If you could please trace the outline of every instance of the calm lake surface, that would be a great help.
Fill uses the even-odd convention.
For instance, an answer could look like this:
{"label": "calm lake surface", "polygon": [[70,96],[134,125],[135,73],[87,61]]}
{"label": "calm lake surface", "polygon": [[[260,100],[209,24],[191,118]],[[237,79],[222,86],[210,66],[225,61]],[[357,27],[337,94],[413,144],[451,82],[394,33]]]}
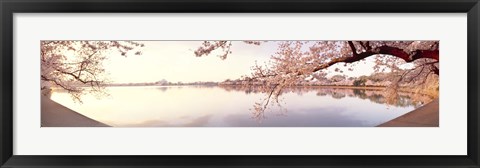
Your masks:
{"label": "calm lake surface", "polygon": [[291,88],[280,96],[281,106],[272,106],[265,111],[263,119],[254,118],[253,105],[265,98],[266,94],[250,89],[244,89],[233,87],[207,86],[137,86],[135,87],[106,87],[109,96],[98,98],[92,95],[86,95],[82,97],[83,104],[74,102],[68,93],[56,91],[52,93],[51,99],[65,106],[86,116],[112,126],[125,127],[369,127],[376,126],[413,110],[420,105],[412,103],[408,96],[403,96],[393,105],[387,105],[381,91],[358,89],[340,89],[312,87],[308,88]]}

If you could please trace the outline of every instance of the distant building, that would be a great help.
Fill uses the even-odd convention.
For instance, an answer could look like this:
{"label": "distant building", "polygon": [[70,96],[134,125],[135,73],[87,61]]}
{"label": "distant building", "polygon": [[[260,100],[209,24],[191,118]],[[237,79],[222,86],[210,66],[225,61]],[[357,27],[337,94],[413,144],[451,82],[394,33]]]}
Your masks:
{"label": "distant building", "polygon": [[165,79],[162,79],[162,80],[155,82],[155,84],[160,85],[166,85],[170,83]]}

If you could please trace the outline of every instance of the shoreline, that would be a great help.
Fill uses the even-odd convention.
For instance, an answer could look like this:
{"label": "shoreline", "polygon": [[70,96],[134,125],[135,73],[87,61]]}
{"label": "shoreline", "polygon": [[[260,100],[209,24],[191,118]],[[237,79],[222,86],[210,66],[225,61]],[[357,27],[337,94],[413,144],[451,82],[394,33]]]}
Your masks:
{"label": "shoreline", "polygon": [[344,86],[338,85],[340,86],[334,85],[314,85],[310,86],[306,85],[308,86],[294,86],[297,87],[306,87],[323,88],[330,88],[347,89],[356,89],[373,90],[382,90],[386,88],[385,86]]}
{"label": "shoreline", "polygon": [[56,102],[45,96],[41,96],[41,127],[112,127],[108,125],[90,118],[72,110]]}
{"label": "shoreline", "polygon": [[[360,86],[338,85],[296,85],[290,87],[316,87],[335,88],[343,88],[362,89],[383,89],[387,87],[388,86]],[[194,84],[190,85],[105,85],[101,87],[136,87],[155,86],[161,87],[178,86],[244,86],[240,84],[227,84],[207,85],[203,85],[199,84],[193,85]],[[53,87],[50,89],[61,90],[63,89],[59,87]],[[91,87],[89,86],[78,86],[81,87]],[[253,86],[259,86],[257,85],[250,85]]]}
{"label": "shoreline", "polygon": [[[307,88],[324,88],[343,89],[352,89],[373,90],[382,90],[388,87],[386,86],[359,86],[339,85],[296,85],[290,87],[295,88],[302,88],[300,87]],[[241,86],[243,86],[244,85],[238,84],[229,84],[227,85],[223,84],[219,84],[217,85],[116,85],[102,86],[105,87],[172,87],[193,86],[199,86],[218,87]],[[410,89],[400,88],[399,91],[401,92],[405,92],[414,93]],[[57,91],[60,90],[60,91],[64,89],[61,88],[54,87],[50,88]],[[82,87],[91,87],[89,86],[79,86]],[[251,85],[254,86],[256,85]],[[424,93],[419,93],[422,94]]]}

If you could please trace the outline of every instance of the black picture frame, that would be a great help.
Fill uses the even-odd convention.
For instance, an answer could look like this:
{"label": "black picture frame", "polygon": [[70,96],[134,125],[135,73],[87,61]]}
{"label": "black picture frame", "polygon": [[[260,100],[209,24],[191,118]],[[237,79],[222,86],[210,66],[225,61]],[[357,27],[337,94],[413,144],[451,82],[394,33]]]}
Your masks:
{"label": "black picture frame", "polygon": [[[1,95],[0,132],[0,164],[2,168],[21,167],[123,167],[246,167],[364,167],[463,167],[467,168],[479,167],[479,105],[478,101],[479,67],[479,10],[480,6],[478,0],[380,0],[233,0],[76,0],[0,0],[1,20],[1,58],[0,91]],[[177,13],[181,12],[206,13],[233,13],[326,13],[459,13],[467,13],[468,27],[468,135],[468,154],[464,156],[342,156],[222,156],[35,156],[13,155],[13,95],[13,47],[13,13],[83,13]]]}

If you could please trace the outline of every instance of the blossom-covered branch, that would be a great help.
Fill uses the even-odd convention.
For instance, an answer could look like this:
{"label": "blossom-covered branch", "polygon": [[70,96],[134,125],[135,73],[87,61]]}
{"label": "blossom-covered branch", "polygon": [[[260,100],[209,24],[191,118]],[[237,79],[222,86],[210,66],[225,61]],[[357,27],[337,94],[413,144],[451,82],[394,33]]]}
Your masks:
{"label": "blossom-covered branch", "polygon": [[121,56],[134,55],[141,55],[140,51],[134,49],[139,47],[143,47],[143,44],[131,41],[41,41],[41,78],[42,84],[41,88],[43,94],[48,95],[52,87],[59,87],[65,90],[76,100],[81,102],[81,95],[87,91],[92,93],[101,94],[105,94],[103,90],[104,85],[109,79],[104,75],[105,71],[102,64],[105,59],[107,59],[106,54],[117,54]]}
{"label": "blossom-covered branch", "polygon": [[[263,85],[264,91],[267,95],[265,99],[255,105],[255,110],[260,112],[264,111],[272,98],[278,101],[278,97],[284,88],[297,85],[309,79],[322,79],[326,74],[324,71],[336,64],[343,64],[346,66],[350,66],[349,70],[355,71],[353,65],[364,60],[369,57],[374,57],[376,65],[374,67],[376,71],[384,71],[386,68],[393,72],[405,71],[399,66],[408,63],[413,64],[414,68],[404,72],[406,74],[392,77],[392,87],[387,88],[394,89],[391,94],[396,94],[398,86],[403,82],[417,83],[422,84],[418,81],[425,81],[432,74],[439,75],[439,41],[282,41],[278,43],[277,52],[271,56],[271,61],[262,66],[256,65],[252,67],[252,74],[242,79],[251,85]],[[211,41],[206,45],[200,47],[195,54],[199,56],[207,55],[217,49],[221,49],[224,51],[220,56],[223,60],[232,52],[230,49],[232,43],[227,41]],[[342,71],[337,68],[336,71]],[[264,116],[260,114],[255,116]]]}

